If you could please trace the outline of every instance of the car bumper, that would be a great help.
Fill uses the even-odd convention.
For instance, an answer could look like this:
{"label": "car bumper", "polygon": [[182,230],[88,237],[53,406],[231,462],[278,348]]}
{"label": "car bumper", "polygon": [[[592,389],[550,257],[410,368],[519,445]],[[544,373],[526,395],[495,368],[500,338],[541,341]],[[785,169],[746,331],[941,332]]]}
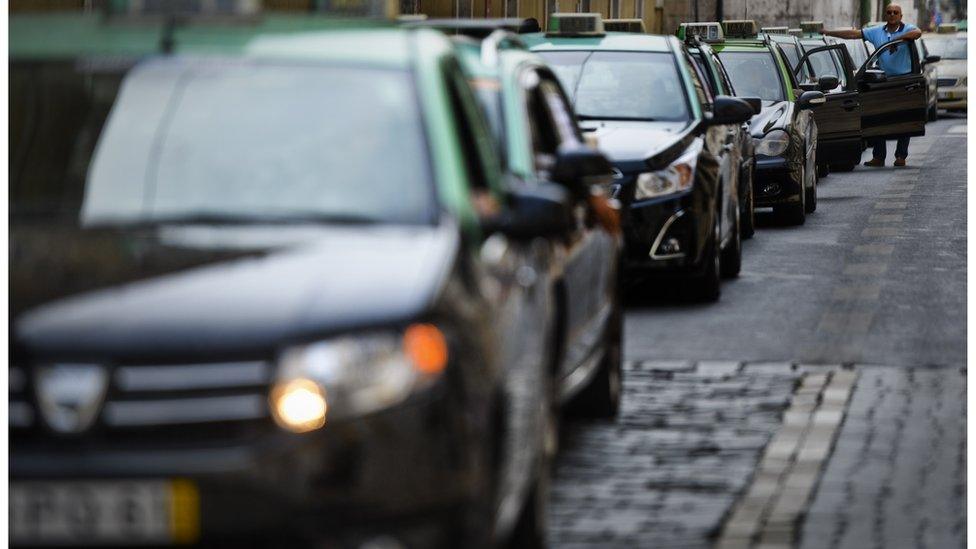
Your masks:
{"label": "car bumper", "polygon": [[939,88],[938,95],[937,104],[939,108],[952,109],[963,109],[967,108],[967,87],[954,87],[952,88]]}
{"label": "car bumper", "polygon": [[355,547],[377,536],[388,536],[407,546],[439,546],[456,542],[445,538],[448,524],[456,523],[480,496],[484,473],[471,458],[472,439],[463,435],[452,418],[461,417],[460,410],[449,410],[448,398],[427,399],[352,421],[327,425],[318,431],[297,435],[266,425],[261,434],[245,444],[208,447],[205,443],[191,447],[90,449],[67,444],[54,446],[12,445],[9,469],[10,485],[30,481],[56,482],[143,481],[181,481],[195,487],[197,529],[193,539],[202,544],[239,540],[268,539],[287,546],[281,540],[325,540],[337,547]]}
{"label": "car bumper", "polygon": [[625,246],[624,267],[630,273],[639,272],[645,274],[680,274],[694,269],[699,263],[704,241],[700,231],[701,211],[700,202],[692,191],[678,196],[634,202],[627,208],[624,223]]}
{"label": "car bumper", "polygon": [[756,160],[756,180],[754,184],[754,203],[756,207],[768,207],[781,204],[801,202],[802,186],[795,175],[788,160],[783,157],[769,157],[757,155]]}

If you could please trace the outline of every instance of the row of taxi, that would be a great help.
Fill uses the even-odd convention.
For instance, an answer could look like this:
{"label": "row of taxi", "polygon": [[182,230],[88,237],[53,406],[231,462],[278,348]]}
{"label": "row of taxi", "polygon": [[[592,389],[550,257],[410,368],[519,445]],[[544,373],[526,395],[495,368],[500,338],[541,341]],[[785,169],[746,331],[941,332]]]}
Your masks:
{"label": "row of taxi", "polygon": [[[549,475],[563,411],[604,419],[616,415],[621,400],[622,277],[670,287],[674,276],[705,300],[719,298],[721,277],[737,275],[756,207],[771,206],[788,222],[799,223],[816,208],[817,177],[858,161],[865,137],[922,133],[927,93],[917,74],[887,78],[872,55],[857,69],[844,51],[829,45],[802,50],[793,64],[774,33],[757,33],[752,22],[685,25],[677,37],[607,31],[597,15],[553,14],[547,32],[527,32],[523,21],[414,21],[396,25],[381,4],[344,2],[331,6],[368,19],[259,13],[256,2],[110,2],[103,13],[12,15],[9,22],[10,174],[9,528],[11,545],[149,545],[269,543],[274,546],[411,547],[544,546]],[[818,64],[823,54],[843,59],[835,74]]]}

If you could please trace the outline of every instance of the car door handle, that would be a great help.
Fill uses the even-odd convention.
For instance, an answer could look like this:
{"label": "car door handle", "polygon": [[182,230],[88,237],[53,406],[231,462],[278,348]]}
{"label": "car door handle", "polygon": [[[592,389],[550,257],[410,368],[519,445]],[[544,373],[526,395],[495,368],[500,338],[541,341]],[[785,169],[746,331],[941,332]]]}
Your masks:
{"label": "car door handle", "polygon": [[842,102],[842,106],[845,110],[850,111],[860,107],[860,105],[858,101],[851,99],[849,99]]}
{"label": "car door handle", "polygon": [[912,91],[919,90],[922,88],[921,84],[911,84],[904,87],[905,91]]}

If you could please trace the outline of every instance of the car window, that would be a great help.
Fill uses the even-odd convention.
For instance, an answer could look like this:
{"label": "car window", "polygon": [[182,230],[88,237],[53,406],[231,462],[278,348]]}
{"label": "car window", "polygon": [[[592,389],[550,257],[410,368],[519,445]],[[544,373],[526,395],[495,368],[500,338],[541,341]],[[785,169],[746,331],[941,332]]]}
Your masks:
{"label": "car window", "polygon": [[718,54],[727,71],[738,94],[743,97],[757,97],[767,101],[781,101],[785,99],[785,95],[779,67],[771,52],[766,50],[753,52],[733,51],[723,51]]}
{"label": "car window", "polygon": [[706,108],[710,108],[712,101],[712,97],[706,85],[707,80],[703,77],[701,68],[690,58],[690,56],[684,51],[685,61],[686,61],[694,90],[700,105]]}
{"label": "car window", "polygon": [[967,59],[967,38],[961,37],[955,37],[951,38],[940,38],[930,39],[925,42],[929,55],[936,55],[946,59]]}
{"label": "car window", "polygon": [[538,52],[551,67],[567,92],[579,118],[584,119],[651,120],[688,120],[689,112],[685,90],[672,54],[651,52],[585,51]]}
{"label": "car window", "polygon": [[[328,217],[397,223],[430,223],[435,208],[426,139],[411,72],[342,66],[291,66],[217,58],[161,58],[144,61],[126,74],[116,97],[110,85],[78,97],[60,96],[60,83],[54,79],[44,86],[51,91],[35,90],[39,108],[67,112],[62,102],[91,101],[96,111],[76,115],[95,119],[106,103],[113,106],[88,166],[85,152],[97,135],[94,122],[73,137],[59,135],[67,124],[63,121],[51,126],[32,124],[41,133],[30,136],[33,146],[47,147],[60,142],[71,149],[68,166],[78,179],[85,173],[80,216],[81,225],[142,223],[205,217],[242,220],[321,219]],[[29,166],[11,182],[13,186],[30,185],[37,172]],[[66,185],[47,169],[48,182],[52,188]],[[83,92],[89,85],[82,77],[74,90]],[[395,181],[388,177],[392,166],[397,170]]]}
{"label": "car window", "polygon": [[541,85],[541,81],[537,73],[533,70],[528,70],[522,75],[521,82],[523,89],[527,119],[530,130],[532,151],[535,173],[544,179],[553,166],[560,141],[560,134],[547,105],[547,99]]}
{"label": "car window", "polygon": [[728,95],[736,95],[736,92],[729,76],[725,68],[714,53],[709,53],[713,66],[717,68],[722,88]]}
{"label": "car window", "polygon": [[[833,76],[837,77],[841,84],[846,86],[846,79],[845,72],[842,68],[842,64],[837,57],[834,51],[830,50],[811,54],[808,59],[813,68],[814,75],[818,78],[824,76]],[[803,42],[807,51],[826,45],[820,41]]]}

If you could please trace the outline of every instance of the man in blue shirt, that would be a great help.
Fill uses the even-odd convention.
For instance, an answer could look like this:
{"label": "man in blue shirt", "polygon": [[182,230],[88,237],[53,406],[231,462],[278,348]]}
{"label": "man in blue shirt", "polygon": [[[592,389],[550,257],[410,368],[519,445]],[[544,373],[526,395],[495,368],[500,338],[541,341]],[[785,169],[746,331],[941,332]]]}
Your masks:
{"label": "man in blue shirt", "polygon": [[[913,25],[902,22],[902,7],[897,4],[889,4],[885,9],[886,25],[870,27],[860,30],[846,30],[824,31],[825,35],[848,39],[863,39],[869,41],[878,49],[886,43],[899,38],[915,40],[921,37],[921,31]],[[879,64],[888,77],[907,74],[913,69],[910,48],[896,46],[881,53],[879,57]],[[872,167],[883,167],[886,154],[886,143],[882,138],[872,139],[873,151],[873,158],[864,165]],[[910,138],[904,137],[897,140],[894,166],[905,167]]]}

